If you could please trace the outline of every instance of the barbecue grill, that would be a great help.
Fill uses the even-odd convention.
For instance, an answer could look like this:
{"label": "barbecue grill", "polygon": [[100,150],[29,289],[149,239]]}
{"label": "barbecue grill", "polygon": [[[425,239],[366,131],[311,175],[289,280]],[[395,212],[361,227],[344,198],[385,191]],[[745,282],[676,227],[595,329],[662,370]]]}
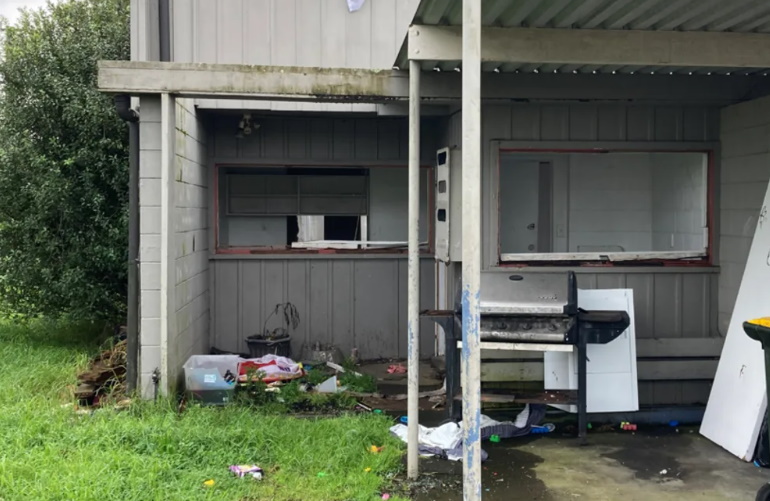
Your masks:
{"label": "barbecue grill", "polygon": [[[480,331],[481,349],[532,351],[578,351],[578,390],[552,390],[526,395],[482,394],[482,401],[561,404],[578,405],[578,436],[584,441],[587,427],[586,400],[587,344],[607,344],[619,336],[629,327],[629,317],[626,311],[586,311],[578,308],[578,292],[575,274],[571,271],[565,274],[553,273],[511,273],[485,272],[481,274],[480,305]],[[461,408],[458,402],[460,383],[460,360],[457,349],[461,347],[462,317],[459,290],[457,290],[454,310],[426,311],[422,315],[441,325],[446,335],[447,408],[451,418],[458,418]]]}

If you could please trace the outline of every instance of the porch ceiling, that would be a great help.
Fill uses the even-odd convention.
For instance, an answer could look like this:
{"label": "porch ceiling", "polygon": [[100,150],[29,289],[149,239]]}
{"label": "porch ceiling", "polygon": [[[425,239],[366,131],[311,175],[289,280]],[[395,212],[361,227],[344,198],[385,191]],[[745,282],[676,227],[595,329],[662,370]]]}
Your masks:
{"label": "porch ceiling", "polygon": [[[703,32],[770,33],[770,2],[765,0],[509,0],[482,0],[482,26],[499,28],[518,27],[571,29]],[[503,63],[484,62],[482,66],[483,71],[529,73],[609,73],[642,74],[719,74],[743,75],[769,72],[767,68],[601,65],[517,63]],[[462,22],[462,0],[421,0],[412,24],[432,26],[460,26]],[[456,61],[420,61],[424,71],[461,71],[460,65]],[[404,69],[408,67],[406,38],[394,66]]]}

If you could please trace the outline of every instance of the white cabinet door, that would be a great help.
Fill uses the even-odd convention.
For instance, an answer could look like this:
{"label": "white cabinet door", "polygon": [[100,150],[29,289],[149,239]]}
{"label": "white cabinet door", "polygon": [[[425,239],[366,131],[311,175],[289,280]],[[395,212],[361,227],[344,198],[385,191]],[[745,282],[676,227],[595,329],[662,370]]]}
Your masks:
{"label": "white cabinet door", "polygon": [[709,399],[700,430],[703,435],[745,461],[752,461],[755,448],[766,406],[766,390],[764,358],[760,343],[749,338],[743,330],[742,322],[770,315],[770,228],[768,217],[770,205],[770,189],[768,189],[759,216],[755,232],[737,297]]}
{"label": "white cabinet door", "polygon": [[[630,327],[617,338],[608,344],[589,344],[587,348],[587,411],[596,413],[601,412],[630,412],[639,410],[633,300],[633,291],[629,289],[610,289],[606,290],[578,290],[578,306],[586,310],[615,310],[626,311],[630,318]],[[544,356],[545,389],[577,389],[577,350],[570,353],[556,352],[546,352]],[[555,406],[570,412],[577,412],[576,406]]]}

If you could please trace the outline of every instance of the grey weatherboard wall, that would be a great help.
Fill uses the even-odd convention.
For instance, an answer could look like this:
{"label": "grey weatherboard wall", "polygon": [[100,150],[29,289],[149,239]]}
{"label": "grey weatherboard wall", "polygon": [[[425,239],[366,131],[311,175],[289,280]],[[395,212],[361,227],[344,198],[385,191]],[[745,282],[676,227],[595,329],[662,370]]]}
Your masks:
{"label": "grey weatherboard wall", "polygon": [[[406,255],[361,255],[339,254],[334,256],[305,254],[243,255],[215,255],[212,250],[211,344],[217,348],[241,352],[246,350],[245,337],[260,332],[268,315],[278,303],[289,301],[298,307],[302,322],[292,340],[292,351],[299,356],[304,346],[315,343],[337,345],[346,356],[354,346],[363,359],[406,356]],[[261,126],[256,132],[241,139],[234,138],[239,115],[215,115],[211,118],[209,154],[213,165],[308,164],[367,166],[384,165],[407,166],[407,123],[405,118],[344,117],[324,118],[257,116],[253,120]],[[433,308],[435,265],[432,256],[425,256],[421,262],[421,308]],[[432,165],[441,121],[427,118],[423,123],[422,165]],[[433,355],[434,329],[430,322],[422,322],[421,346],[424,357]]]}
{"label": "grey weatherboard wall", "polygon": [[[568,269],[577,271],[579,288],[607,288],[626,287],[634,290],[637,339],[681,339],[683,348],[676,359],[661,353],[651,371],[642,371],[640,358],[640,403],[648,405],[703,403],[707,400],[723,333],[718,331],[717,306],[718,268],[677,268],[621,267],[597,269],[585,268],[548,267],[541,271],[562,273]],[[496,270],[496,248],[493,242],[490,216],[493,210],[490,194],[492,189],[492,169],[496,167],[496,159],[490,157],[491,141],[523,141],[533,148],[546,143],[549,148],[592,142],[621,145],[636,144],[664,149],[674,143],[717,143],[719,139],[719,107],[597,103],[523,103],[508,105],[484,105],[482,111],[482,198],[485,202],[482,215],[483,265],[486,270]],[[461,147],[461,112],[450,117],[442,145]],[[702,338],[714,339],[712,353],[692,358],[687,347],[699,343]]]}
{"label": "grey weatherboard wall", "polygon": [[[390,69],[398,53],[418,5],[419,0],[367,0],[358,12],[350,13],[344,0],[171,0],[172,38],[172,60],[178,62],[191,62],[343,68],[363,68]],[[197,103],[203,108],[234,109],[269,109],[279,111],[375,111],[374,105],[210,100],[202,100]]]}

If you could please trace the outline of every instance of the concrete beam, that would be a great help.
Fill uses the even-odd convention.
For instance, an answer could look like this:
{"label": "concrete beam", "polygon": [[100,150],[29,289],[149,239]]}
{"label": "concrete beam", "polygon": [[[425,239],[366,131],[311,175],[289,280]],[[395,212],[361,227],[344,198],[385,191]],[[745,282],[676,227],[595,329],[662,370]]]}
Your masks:
{"label": "concrete beam", "polygon": [[[719,32],[687,32],[665,31],[560,29],[532,28],[505,28],[485,27],[482,33],[482,62],[552,64],[662,66],[717,68],[770,68],[770,34]],[[413,60],[430,61],[461,61],[461,27],[413,25],[408,31],[408,57]]]}
{"label": "concrete beam", "polygon": [[390,70],[380,70],[275,66],[229,65],[224,64],[99,61],[98,89],[107,93],[124,93],[134,95],[167,93],[182,97],[197,98],[219,98],[276,100],[280,99],[345,102],[375,102],[385,100],[392,95],[408,97],[408,78],[406,74],[395,74]]}
{"label": "concrete beam", "polygon": [[[180,97],[228,99],[317,101],[330,102],[371,102],[391,105],[408,102],[408,73],[386,70],[323,69],[290,67],[151,62],[100,61],[98,85],[103,92],[136,95],[171,93]],[[491,73],[483,74],[481,94],[484,102],[508,102],[512,100],[576,100],[629,101],[728,104],[765,95],[770,92],[770,78],[761,76],[689,75],[527,74]],[[461,74],[456,72],[423,72],[421,79],[422,103],[444,104],[461,99]]]}

